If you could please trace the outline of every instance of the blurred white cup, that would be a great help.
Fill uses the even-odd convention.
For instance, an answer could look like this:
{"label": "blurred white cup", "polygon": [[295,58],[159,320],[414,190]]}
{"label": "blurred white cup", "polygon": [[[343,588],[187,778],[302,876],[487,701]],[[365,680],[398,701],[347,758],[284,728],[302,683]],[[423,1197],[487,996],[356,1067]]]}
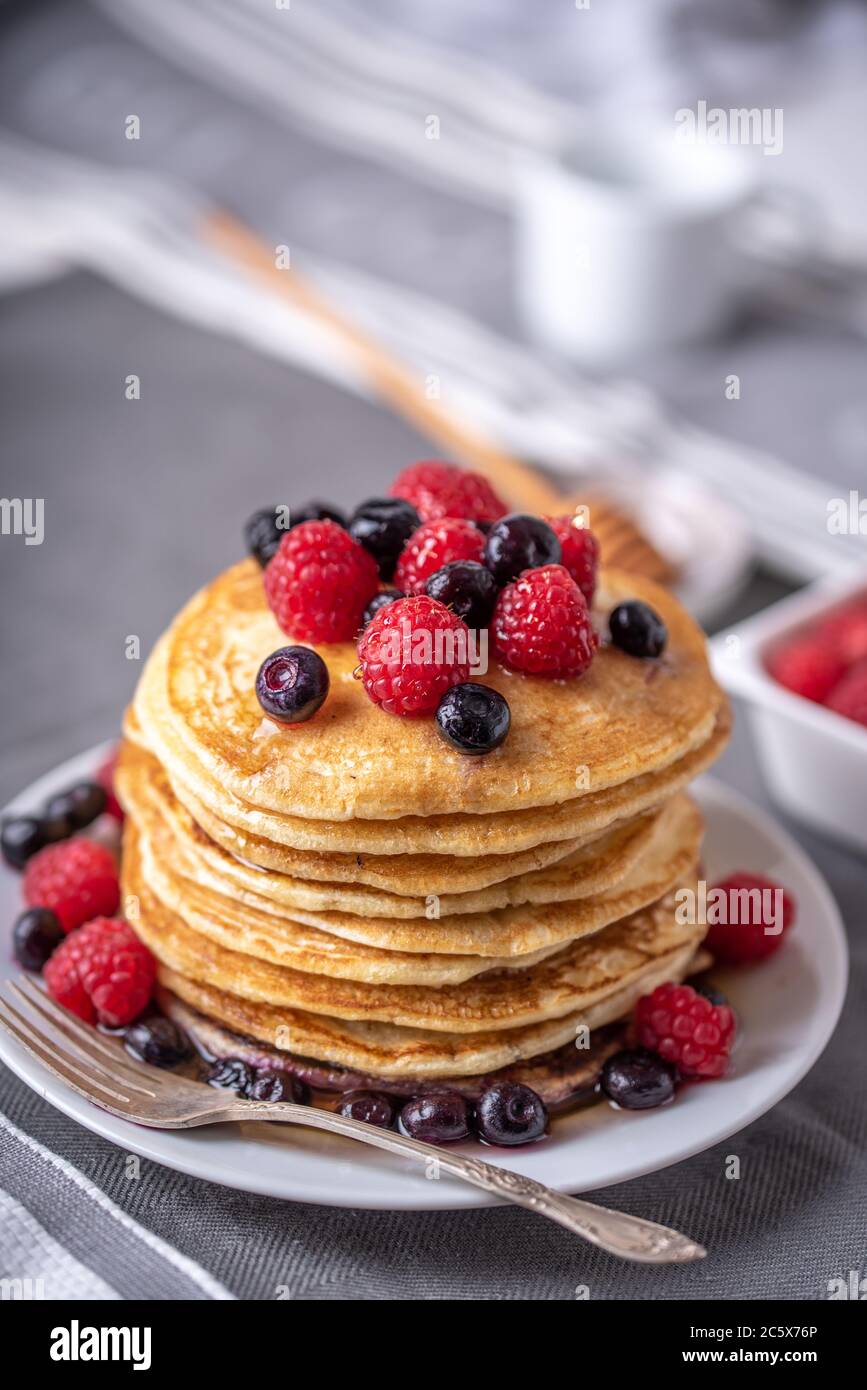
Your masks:
{"label": "blurred white cup", "polygon": [[585,362],[604,364],[643,350],[694,341],[723,326],[735,307],[737,294],[757,271],[743,251],[747,214],[757,198],[754,164],[743,149],[721,146],[678,144],[672,129],[593,130],[558,155],[523,155],[516,163],[517,235],[517,290],[520,308],[535,339]]}

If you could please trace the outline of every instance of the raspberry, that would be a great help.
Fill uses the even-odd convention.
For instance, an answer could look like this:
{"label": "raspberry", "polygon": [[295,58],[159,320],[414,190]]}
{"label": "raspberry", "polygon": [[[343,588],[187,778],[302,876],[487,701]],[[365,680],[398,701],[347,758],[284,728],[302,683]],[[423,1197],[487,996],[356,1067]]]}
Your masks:
{"label": "raspberry", "polygon": [[114,791],[114,778],[119,752],[119,745],[116,745],[100,767],[95,776],[95,781],[105,790],[107,799],[105,808],[105,812],[121,822],[124,820],[124,812],[118,801]]}
{"label": "raspberry", "polygon": [[835,650],[816,634],[803,634],[779,646],[769,653],[766,659],[767,668],[772,677],[788,689],[812,701],[823,702],[845,672],[846,664]]}
{"label": "raspberry", "polygon": [[484,477],[477,473],[463,470],[452,464],[439,461],[422,461],[412,465],[401,472],[390,489],[391,495],[404,498],[416,508],[423,521],[435,520],[446,516],[474,520],[494,520],[506,514],[507,508]]}
{"label": "raspberry", "polygon": [[395,585],[408,595],[423,593],[427,579],[446,564],[461,560],[482,561],[484,549],[484,536],[471,521],[457,518],[446,518],[425,523],[412,534],[400,556],[395,573]]}
{"label": "raspberry", "polygon": [[848,603],[819,619],[814,630],[836,654],[848,665],[867,659],[867,602],[862,598]]}
{"label": "raspberry", "polygon": [[584,673],[592,661],[597,642],[585,601],[580,589],[562,565],[549,565],[524,571],[515,582],[505,587],[500,593],[492,621],[493,650],[497,658],[510,668],[545,677],[574,677]]}
{"label": "raspberry", "polygon": [[635,1031],[640,1044],[676,1066],[679,1073],[683,1078],[710,1079],[721,1077],[727,1070],[736,1027],[734,1013],[727,1004],[716,1005],[687,985],[665,983],[638,1000],[635,1010]]}
{"label": "raspberry", "polygon": [[867,660],[862,660],[851,668],[835,687],[827,701],[827,707],[847,718],[867,726]]}
{"label": "raspberry", "polygon": [[303,641],[318,643],[351,641],[360,629],[363,611],[380,585],[375,559],[341,527],[332,520],[305,521],[287,532],[264,572],[264,586],[269,605],[283,631]]}
{"label": "raspberry", "polygon": [[368,625],[358,645],[363,685],[370,699],[389,713],[403,715],[430,715],[436,710],[444,693],[452,686],[467,680],[469,672],[469,631],[463,621],[437,601],[423,595],[398,600],[379,610]]}
{"label": "raspberry", "polygon": [[75,838],[43,848],[28,862],[23,879],[23,896],[27,905],[49,908],[55,913],[67,934],[93,917],[108,915],[116,911],[119,901],[119,884],[116,863],[110,852],[103,846],[85,838]]}
{"label": "raspberry", "polygon": [[586,527],[575,524],[575,518],[571,516],[545,517],[561,544],[563,565],[580,588],[588,606],[592,603],[596,584],[596,575],[599,557],[599,544],[593,532]]}
{"label": "raspberry", "polygon": [[156,977],[156,965],[153,957],[125,920],[100,916],[92,920],[64,940],[45,965],[43,973],[49,993],[58,1002],[85,1021],[116,1028],[128,1024],[142,1012],[151,999]]}
{"label": "raspberry", "polygon": [[[739,871],[715,885],[711,892],[725,894],[725,901],[708,903],[709,929],[705,944],[718,961],[725,964],[738,964],[757,961],[773,954],[782,943],[784,933],[792,926],[795,916],[795,906],[791,897],[777,884],[766,877]],[[778,905],[780,909],[781,925],[774,920]]]}

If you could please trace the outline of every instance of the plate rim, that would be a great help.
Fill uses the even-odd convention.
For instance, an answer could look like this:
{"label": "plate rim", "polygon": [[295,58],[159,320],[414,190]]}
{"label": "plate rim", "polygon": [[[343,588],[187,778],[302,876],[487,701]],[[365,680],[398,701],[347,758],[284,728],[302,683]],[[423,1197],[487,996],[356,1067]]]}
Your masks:
{"label": "plate rim", "polygon": [[[465,1210],[501,1205],[501,1200],[477,1189],[451,1182],[427,1185],[437,1192],[437,1201],[423,1201],[410,1188],[403,1200],[353,1190],[351,1183],[335,1189],[332,1176],[328,1188],[307,1182],[302,1192],[275,1181],[273,1174],[259,1174],[253,1169],[214,1172],[212,1149],[208,1142],[178,1153],[160,1151],[160,1137],[191,1133],[201,1140],[213,1130],[165,1131],[140,1127],[100,1109],[64,1085],[0,1029],[0,1058],[17,1077],[62,1113],[116,1146],[193,1178],[261,1196],[344,1209],[407,1211]],[[695,1156],[746,1128],[767,1113],[798,1085],[818,1061],[835,1032],[846,997],[849,978],[849,955],[846,931],[838,905],[821,871],[785,827],[769,812],[717,778],[705,773],[689,788],[774,836],[812,885],[832,928],[835,945],[831,983],[837,988],[823,1025],[792,1073],[742,1111],[664,1159],[627,1164],[605,1182],[588,1189],[568,1182],[549,1182],[552,1187],[563,1192],[596,1191],[660,1171]],[[0,816],[16,814],[51,793],[56,785],[86,774],[102,762],[116,741],[110,739],[69,758],[35,779],[0,811]],[[508,1157],[497,1161],[508,1167]]]}

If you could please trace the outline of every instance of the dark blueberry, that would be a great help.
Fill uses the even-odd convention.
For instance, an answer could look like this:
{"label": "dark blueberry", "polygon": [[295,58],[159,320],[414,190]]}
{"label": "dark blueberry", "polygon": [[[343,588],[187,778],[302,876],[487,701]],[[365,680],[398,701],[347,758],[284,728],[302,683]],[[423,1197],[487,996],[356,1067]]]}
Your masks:
{"label": "dark blueberry", "polygon": [[76,831],[85,828],[105,810],[107,799],[106,791],[98,783],[86,782],[50,797],[44,808],[41,819],[43,835],[48,844],[67,838]]}
{"label": "dark blueberry", "polygon": [[309,1092],[307,1087],[288,1073],[280,1071],[261,1070],[256,1072],[255,1077],[245,1092],[246,1097],[251,1100],[271,1103],[284,1102],[306,1104],[309,1099]]}
{"label": "dark blueberry", "polygon": [[635,600],[622,603],[612,610],[609,620],[609,627],[612,643],[625,652],[636,657],[658,657],[664,649],[667,641],[667,630],[661,618],[652,608],[640,601]]}
{"label": "dark blueberry", "polygon": [[304,522],[315,520],[329,520],[344,528],[346,527],[346,518],[343,513],[330,505],[318,500],[307,502],[303,507],[290,509],[290,529]]}
{"label": "dark blueberry", "polygon": [[607,1059],[602,1068],[600,1084],[602,1092],[612,1101],[622,1108],[635,1110],[653,1108],[672,1100],[675,1090],[675,1069],[664,1059],[645,1049],[639,1048],[619,1051]]}
{"label": "dark blueberry", "polygon": [[29,971],[39,972],[64,938],[64,932],[56,915],[47,908],[35,907],[24,912],[16,921],[13,930],[13,942],[15,958],[23,968]]}
{"label": "dark blueberry", "polygon": [[562,551],[560,542],[553,530],[547,523],[537,516],[515,513],[498,520],[491,528],[485,544],[485,563],[499,586],[510,583],[525,569],[561,563]]}
{"label": "dark blueberry", "polygon": [[390,1128],[394,1122],[395,1108],[390,1097],[383,1093],[363,1090],[347,1091],[340,1100],[338,1111],[341,1115],[383,1128]]}
{"label": "dark blueberry", "polygon": [[488,753],[502,744],[509,732],[511,716],[508,702],[500,693],[482,684],[467,682],[451,687],[442,698],[436,713],[436,722],[441,735],[457,750],[470,756]]}
{"label": "dark blueberry", "polygon": [[421,524],[421,519],[415,508],[402,498],[370,499],[360,505],[350,518],[347,529],[354,539],[366,548],[376,559],[381,577],[386,580],[392,578],[398,558],[410,536]]}
{"label": "dark blueberry", "polygon": [[212,1086],[246,1094],[254,1080],[254,1074],[249,1065],[240,1058],[231,1057],[217,1060],[206,1073],[205,1080]]}
{"label": "dark blueberry", "polygon": [[479,531],[486,535],[489,533],[494,523],[489,519],[474,519],[473,523]]}
{"label": "dark blueberry", "polygon": [[267,565],[273,556],[288,528],[285,521],[286,511],[284,507],[275,505],[258,510],[248,520],[244,529],[244,536],[248,551],[255,557],[263,568]]}
{"label": "dark blueberry", "polygon": [[701,995],[714,1005],[719,1005],[728,1006],[729,1002],[726,996],[710,982],[692,980],[690,982],[697,993]]}
{"label": "dark blueberry", "polygon": [[303,646],[290,646],[276,650],[262,664],[256,677],[256,693],[262,709],[271,717],[281,722],[296,723],[306,721],[314,715],[325,701],[329,688],[329,674],[324,661],[313,649]]}
{"label": "dark blueberry", "polygon": [[43,809],[41,820],[42,834],[46,843],[52,844],[68,838],[72,835],[75,829],[75,809],[69,792],[57,793],[50,798]]}
{"label": "dark blueberry", "polygon": [[365,628],[380,609],[405,596],[401,591],[395,588],[387,588],[376,594],[371,600],[364,611],[361,625]]}
{"label": "dark blueberry", "polygon": [[470,1111],[467,1101],[459,1093],[452,1091],[441,1091],[413,1098],[404,1104],[399,1115],[399,1130],[410,1137],[435,1144],[456,1141],[467,1137],[470,1132]]}
{"label": "dark blueberry", "polygon": [[76,829],[84,829],[105,812],[107,802],[107,794],[105,788],[95,781],[84,781],[73,786],[69,793]]}
{"label": "dark blueberry", "polygon": [[498,591],[496,583],[490,571],[483,565],[474,561],[458,560],[447,563],[426,580],[425,591],[428,596],[440,602],[450,609],[472,629],[484,629],[489,625]]}
{"label": "dark blueberry", "polygon": [[15,817],[4,822],[0,831],[0,849],[7,864],[16,869],[23,869],[29,858],[46,844],[41,822],[34,817]]}
{"label": "dark blueberry", "polygon": [[139,1060],[161,1068],[172,1068],[190,1056],[192,1049],[184,1032],[169,1017],[156,1014],[148,1018],[135,1022],[124,1030],[124,1044],[128,1052]]}
{"label": "dark blueberry", "polygon": [[540,1096],[528,1086],[514,1082],[499,1082],[491,1085],[481,1093],[476,1108],[476,1121],[479,1137],[490,1144],[510,1146],[533,1142],[543,1137],[548,1126],[548,1110]]}

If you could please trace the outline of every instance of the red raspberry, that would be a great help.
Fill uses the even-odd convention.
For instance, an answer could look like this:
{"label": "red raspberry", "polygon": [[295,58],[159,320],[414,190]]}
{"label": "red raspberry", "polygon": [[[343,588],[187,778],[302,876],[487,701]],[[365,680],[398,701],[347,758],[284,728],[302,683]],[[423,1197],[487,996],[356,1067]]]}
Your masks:
{"label": "red raspberry", "polygon": [[846,664],[850,665],[867,659],[867,602],[862,598],[849,602],[818,620],[815,630]]}
{"label": "red raspberry", "polygon": [[107,798],[105,810],[107,814],[122,822],[124,818],[124,812],[117,799],[114,790],[114,776],[119,753],[119,746],[116,745],[95,775],[95,780],[105,790]]}
{"label": "red raspberry", "polygon": [[283,631],[301,641],[316,643],[329,643],[353,640],[359,630],[364,609],[379,586],[378,566],[372,555],[360,545],[338,524],[328,519],[309,521],[299,524],[284,535],[276,552],[264,570],[264,586],[269,605]]}
{"label": "red raspberry", "polygon": [[545,517],[559,539],[562,551],[562,563],[581,590],[588,606],[592,603],[596,584],[596,575],[599,557],[599,544],[593,532],[584,526],[577,525],[573,516]]}
{"label": "red raspberry", "polygon": [[827,707],[847,718],[867,726],[867,660],[862,660],[851,668],[835,687],[827,701]]}
{"label": "red raspberry", "polygon": [[449,562],[460,560],[483,561],[485,537],[470,520],[455,518],[445,518],[424,523],[411,535],[398,560],[394,581],[397,588],[409,595],[422,593],[427,579],[435,572]]}
{"label": "red raspberry", "polygon": [[439,461],[423,461],[414,464],[402,471],[391,487],[391,495],[404,498],[416,508],[423,521],[438,519],[446,516],[476,520],[495,520],[506,514],[507,508],[484,477],[477,473],[463,470],[452,464]]}
{"label": "red raspberry", "polygon": [[125,920],[100,916],[92,920],[66,938],[54,952],[44,967],[43,973],[49,993],[58,1002],[88,1023],[100,1023],[109,1027],[121,1027],[135,1019],[149,1003],[154,989],[156,970],[154,958]]}
{"label": "red raspberry", "polygon": [[[766,877],[739,871],[713,886],[712,892],[722,891],[726,896],[724,903],[708,902],[709,929],[705,944],[718,961],[725,964],[741,964],[760,960],[774,953],[782,943],[784,934],[794,922],[795,908],[793,899],[777,884]],[[778,904],[780,908],[781,925],[774,920]],[[774,896],[766,897],[765,893],[782,895],[781,900]]]}
{"label": "red raspberry", "polygon": [[846,664],[835,650],[818,635],[807,633],[789,640],[772,650],[766,658],[767,669],[774,679],[791,691],[813,701],[823,702],[845,672]]}
{"label": "red raspberry", "polygon": [[688,985],[665,983],[638,1000],[635,1010],[635,1028],[638,1041],[642,1045],[675,1065],[683,1078],[710,1079],[721,1077],[727,1070],[736,1028],[734,1012],[727,1004],[714,1004]]}
{"label": "red raspberry", "polygon": [[598,643],[581,590],[562,565],[549,565],[524,571],[517,580],[501,591],[494,612],[491,629],[494,653],[499,660],[512,669],[547,677],[572,677],[584,674],[591,662]]}
{"label": "red raspberry", "polygon": [[23,878],[23,897],[28,906],[48,907],[56,914],[65,932],[71,931],[90,919],[115,912],[119,903],[119,886],[117,866],[111,853],[103,846],[85,838],[74,838],[67,841],[47,846],[32,857],[27,864]]}
{"label": "red raspberry", "polygon": [[452,686],[467,680],[469,673],[469,630],[461,619],[437,601],[423,595],[394,601],[377,612],[360,639],[358,648],[364,687],[371,700],[389,713],[403,715],[423,715],[435,712],[444,693]]}

